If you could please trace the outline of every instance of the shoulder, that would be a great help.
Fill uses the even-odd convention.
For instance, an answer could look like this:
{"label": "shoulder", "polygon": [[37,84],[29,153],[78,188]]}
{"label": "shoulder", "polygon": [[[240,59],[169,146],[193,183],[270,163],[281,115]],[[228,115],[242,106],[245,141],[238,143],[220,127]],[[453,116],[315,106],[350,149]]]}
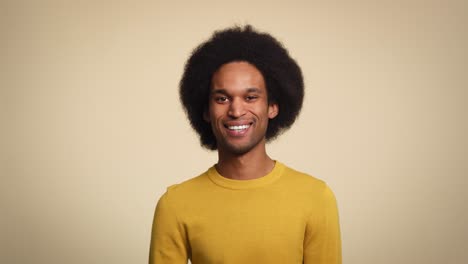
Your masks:
{"label": "shoulder", "polygon": [[167,187],[166,192],[162,195],[166,199],[175,202],[179,200],[184,200],[192,198],[198,194],[198,193],[203,192],[210,186],[210,182],[208,176],[207,177],[208,170],[198,175],[183,182],[176,184]]}
{"label": "shoulder", "polygon": [[332,195],[333,197],[333,194],[330,188],[325,181],[321,179],[304,172],[299,171],[283,164],[284,168],[281,182],[285,187],[290,188],[295,190],[295,192],[302,193],[309,195],[312,195],[316,197],[324,197]]}
{"label": "shoulder", "polygon": [[283,168],[283,173],[282,178],[284,182],[294,184],[301,185],[305,185],[307,189],[308,188],[318,188],[318,189],[326,187],[326,183],[322,180],[316,177],[309,174],[292,168],[288,166],[283,164],[284,170]]}

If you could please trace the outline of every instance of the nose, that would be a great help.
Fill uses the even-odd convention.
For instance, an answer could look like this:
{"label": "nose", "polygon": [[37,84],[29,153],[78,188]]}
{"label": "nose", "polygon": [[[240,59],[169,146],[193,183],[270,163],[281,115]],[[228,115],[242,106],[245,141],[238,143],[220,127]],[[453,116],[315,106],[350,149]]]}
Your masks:
{"label": "nose", "polygon": [[228,115],[233,118],[238,118],[244,115],[245,113],[245,108],[242,101],[237,99],[234,99],[229,106]]}

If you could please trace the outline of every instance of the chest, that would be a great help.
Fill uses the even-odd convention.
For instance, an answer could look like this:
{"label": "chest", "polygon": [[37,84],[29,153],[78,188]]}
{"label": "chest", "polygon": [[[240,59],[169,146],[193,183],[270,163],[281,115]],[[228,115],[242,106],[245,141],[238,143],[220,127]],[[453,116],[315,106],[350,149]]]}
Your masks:
{"label": "chest", "polygon": [[189,210],[192,216],[185,218],[184,223],[191,250],[193,263],[231,263],[301,263],[303,242],[306,225],[307,210],[304,204],[281,193],[263,193],[249,194],[243,193],[243,195],[223,195],[195,204]]}

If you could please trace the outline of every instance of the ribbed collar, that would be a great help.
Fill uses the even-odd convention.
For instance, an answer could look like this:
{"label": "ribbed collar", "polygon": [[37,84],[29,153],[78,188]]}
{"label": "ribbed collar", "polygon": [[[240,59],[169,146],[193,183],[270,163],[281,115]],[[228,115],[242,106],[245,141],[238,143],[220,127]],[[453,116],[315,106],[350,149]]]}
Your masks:
{"label": "ribbed collar", "polygon": [[214,166],[208,169],[207,174],[211,181],[220,186],[225,188],[232,189],[250,189],[262,187],[270,184],[274,182],[280,178],[284,169],[285,165],[275,160],[275,165],[271,172],[262,177],[250,180],[236,180],[227,178],[220,175]]}

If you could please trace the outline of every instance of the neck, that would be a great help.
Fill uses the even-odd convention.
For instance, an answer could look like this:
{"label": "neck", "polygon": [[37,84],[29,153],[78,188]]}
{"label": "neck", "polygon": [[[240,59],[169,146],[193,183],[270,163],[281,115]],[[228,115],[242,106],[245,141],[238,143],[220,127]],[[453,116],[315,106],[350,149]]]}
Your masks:
{"label": "neck", "polygon": [[246,153],[239,155],[226,152],[222,150],[218,150],[218,162],[216,166],[217,171],[224,177],[237,180],[247,180],[254,179],[262,177],[271,172],[274,167],[275,163],[267,154],[266,151],[264,144],[262,148],[254,149]]}

